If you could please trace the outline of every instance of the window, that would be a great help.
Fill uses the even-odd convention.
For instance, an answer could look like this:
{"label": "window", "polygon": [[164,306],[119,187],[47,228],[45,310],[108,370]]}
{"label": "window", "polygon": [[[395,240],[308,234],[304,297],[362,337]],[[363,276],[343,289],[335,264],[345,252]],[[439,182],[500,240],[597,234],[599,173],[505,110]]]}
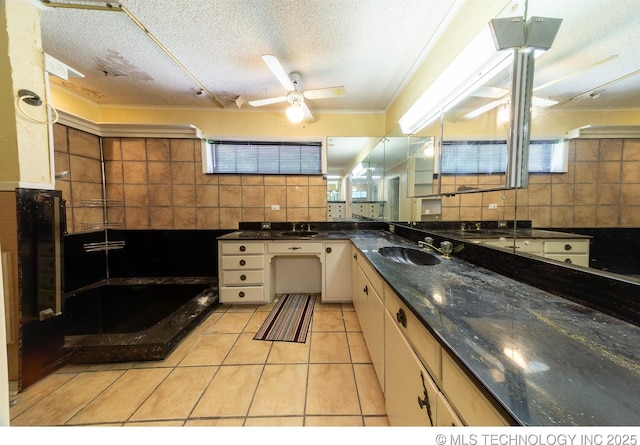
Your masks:
{"label": "window", "polygon": [[320,142],[301,143],[281,142],[227,141],[214,141],[208,140],[204,152],[203,160],[205,173],[218,174],[258,174],[262,175],[275,174],[294,175],[298,174],[311,175],[322,175],[322,146]]}
{"label": "window", "polygon": [[[441,174],[463,175],[468,174],[496,174],[505,172],[507,163],[507,144],[505,140],[499,141],[444,141],[442,145],[441,168]],[[567,145],[564,141],[531,141],[529,148],[528,172],[533,173],[567,172],[567,156],[568,152]]]}

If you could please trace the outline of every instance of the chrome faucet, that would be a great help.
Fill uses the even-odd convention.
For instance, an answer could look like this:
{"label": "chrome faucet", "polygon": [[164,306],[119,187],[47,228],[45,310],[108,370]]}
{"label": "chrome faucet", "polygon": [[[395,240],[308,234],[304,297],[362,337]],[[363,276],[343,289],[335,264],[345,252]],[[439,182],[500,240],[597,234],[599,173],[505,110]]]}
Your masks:
{"label": "chrome faucet", "polygon": [[453,250],[453,246],[451,242],[447,241],[442,241],[440,244],[440,248],[435,247],[433,244],[433,238],[429,237],[425,237],[423,241],[418,241],[418,246],[423,248],[427,250],[434,250],[442,255],[442,259],[451,259],[451,254]]}

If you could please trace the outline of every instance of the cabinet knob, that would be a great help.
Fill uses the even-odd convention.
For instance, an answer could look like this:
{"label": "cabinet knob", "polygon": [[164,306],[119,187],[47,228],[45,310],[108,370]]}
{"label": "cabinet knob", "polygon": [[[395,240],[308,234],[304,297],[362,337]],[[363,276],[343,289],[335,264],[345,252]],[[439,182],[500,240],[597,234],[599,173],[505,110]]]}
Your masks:
{"label": "cabinet knob", "polygon": [[240,277],[241,281],[246,281],[247,278],[246,275],[242,274]]}
{"label": "cabinet knob", "polygon": [[563,261],[566,263],[572,264],[572,260],[569,258],[567,258]]}
{"label": "cabinet knob", "polygon": [[240,265],[241,266],[245,266],[246,264],[246,262],[243,258],[242,261],[241,259],[239,263]]}
{"label": "cabinet knob", "polygon": [[354,260],[357,260],[357,254],[354,254],[353,256]]}
{"label": "cabinet knob", "polygon": [[244,298],[245,296],[245,292],[241,291],[238,294],[239,298]]}
{"label": "cabinet knob", "polygon": [[332,248],[330,247],[328,247],[325,249],[326,253],[330,253],[332,252]]}
{"label": "cabinet knob", "polygon": [[242,245],[239,248],[239,249],[241,252],[245,252],[246,250],[246,246]]}
{"label": "cabinet knob", "polygon": [[566,251],[570,251],[572,249],[572,245],[570,244],[565,244],[564,249]]}
{"label": "cabinet knob", "polygon": [[364,294],[368,295],[368,287],[366,284],[363,289]]}

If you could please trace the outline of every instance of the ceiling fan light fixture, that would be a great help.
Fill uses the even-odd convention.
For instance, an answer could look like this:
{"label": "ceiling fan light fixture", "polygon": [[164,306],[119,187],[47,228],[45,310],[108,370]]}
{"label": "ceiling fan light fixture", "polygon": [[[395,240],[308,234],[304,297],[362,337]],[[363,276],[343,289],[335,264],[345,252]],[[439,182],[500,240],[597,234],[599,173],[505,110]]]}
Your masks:
{"label": "ceiling fan light fixture", "polygon": [[286,109],[286,115],[290,122],[295,123],[299,123],[303,120],[305,112],[302,108],[299,103],[295,103]]}

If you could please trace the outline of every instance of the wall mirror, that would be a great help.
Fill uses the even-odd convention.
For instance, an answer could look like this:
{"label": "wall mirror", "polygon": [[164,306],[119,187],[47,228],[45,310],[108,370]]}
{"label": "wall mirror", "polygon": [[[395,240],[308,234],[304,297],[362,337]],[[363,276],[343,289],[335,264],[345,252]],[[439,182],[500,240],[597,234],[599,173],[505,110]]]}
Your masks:
{"label": "wall mirror", "polygon": [[[612,254],[632,263],[615,267],[605,264],[603,269],[613,277],[636,282],[640,267],[632,262],[640,248],[638,237],[640,225],[640,116],[636,110],[640,99],[640,71],[637,66],[640,55],[640,35],[634,31],[640,26],[640,16],[633,0],[616,2],[616,8],[609,8],[597,2],[529,0],[528,16],[556,17],[564,19],[551,48],[535,59],[531,137],[535,141],[548,141],[556,146],[547,150],[547,156],[553,158],[552,171],[530,172],[528,188],[477,192],[481,188],[501,188],[504,183],[501,174],[454,180],[439,174],[439,163],[435,162],[433,190],[456,193],[455,197],[442,197],[443,220],[531,220],[533,227],[593,236],[592,250],[619,249]],[[436,154],[441,123],[444,138],[485,140],[506,139],[505,110],[509,97],[504,94],[511,73],[506,69],[447,111],[441,121],[435,121],[408,137],[436,138]],[[415,214],[400,213],[399,219],[389,218],[401,223],[421,221]],[[498,203],[499,211],[490,211],[489,204]],[[453,207],[458,212],[452,217],[445,212]],[[525,15],[517,10],[511,15]],[[597,265],[591,264],[594,273]]]}

